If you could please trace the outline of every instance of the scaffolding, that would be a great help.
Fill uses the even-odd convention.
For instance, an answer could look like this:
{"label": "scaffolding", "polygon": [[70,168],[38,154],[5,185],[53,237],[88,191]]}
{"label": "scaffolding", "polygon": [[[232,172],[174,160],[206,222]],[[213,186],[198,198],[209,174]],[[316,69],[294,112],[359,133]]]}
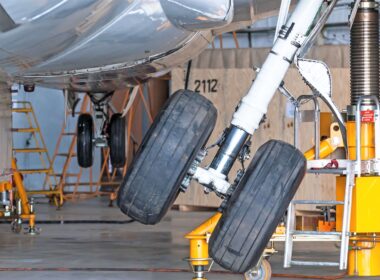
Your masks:
{"label": "scaffolding", "polygon": [[22,176],[33,175],[38,175],[44,178],[42,186],[27,190],[27,195],[32,196],[43,195],[49,197],[52,202],[58,207],[62,206],[63,200],[62,190],[57,186],[51,159],[45,142],[35,113],[32,105],[30,102],[22,101],[13,102],[12,111],[13,114],[21,114],[26,121],[27,125],[19,128],[12,128],[13,134],[29,134],[25,147],[13,147],[13,152],[15,156],[15,162],[17,162],[17,157],[23,154],[31,155],[39,159],[40,163],[36,168],[21,168],[17,170]]}

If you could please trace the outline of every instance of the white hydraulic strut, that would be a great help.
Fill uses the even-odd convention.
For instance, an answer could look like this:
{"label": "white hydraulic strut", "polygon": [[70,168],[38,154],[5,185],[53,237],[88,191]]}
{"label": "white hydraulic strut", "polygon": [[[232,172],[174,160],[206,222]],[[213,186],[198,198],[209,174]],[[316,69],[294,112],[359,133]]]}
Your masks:
{"label": "white hydraulic strut", "polygon": [[220,194],[227,194],[230,185],[227,181],[228,174],[250,135],[258,128],[261,121],[268,108],[270,102],[273,96],[281,84],[297,52],[302,45],[324,1],[325,0],[300,0],[295,10],[290,18],[287,22],[281,29],[278,37],[274,45],[250,89],[248,93],[243,99],[238,109],[233,116],[232,125],[227,131],[218,151],[212,162],[208,168],[204,169],[198,166],[195,171],[191,174],[194,179],[211,190],[215,191]]}
{"label": "white hydraulic strut", "polygon": [[274,42],[277,40],[279,33],[283,25],[285,24],[288,17],[289,10],[291,2],[291,0],[282,0],[279,12],[277,24],[275,34]]}
{"label": "white hydraulic strut", "polygon": [[266,114],[269,104],[272,98],[282,82],[288,70],[294,59],[295,54],[302,44],[318,13],[324,0],[300,0],[295,9],[292,15],[280,32],[278,37],[274,45],[250,89],[247,95],[243,98],[239,107],[233,116],[232,125],[240,128],[252,135],[258,128],[264,114]]}

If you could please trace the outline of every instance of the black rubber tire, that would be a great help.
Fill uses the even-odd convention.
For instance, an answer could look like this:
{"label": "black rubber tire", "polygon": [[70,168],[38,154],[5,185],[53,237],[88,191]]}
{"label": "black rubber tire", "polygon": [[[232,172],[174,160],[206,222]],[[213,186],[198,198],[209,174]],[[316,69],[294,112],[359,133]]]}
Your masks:
{"label": "black rubber tire", "polygon": [[126,153],[125,146],[126,148],[125,125],[125,118],[119,113],[112,115],[110,122],[110,133],[109,137],[110,157],[111,163],[114,168],[119,168],[124,166],[126,162]]}
{"label": "black rubber tire", "polygon": [[271,140],[262,146],[256,154],[242,179],[226,205],[223,215],[211,237],[210,241],[209,252],[214,261],[226,269],[239,273],[243,273],[257,265],[263,252],[282,217],[295,194],[306,172],[306,160],[302,153],[290,145],[281,141]]}
{"label": "black rubber tire", "polygon": [[199,151],[206,143],[215,126],[217,115],[217,110],[209,100],[197,93],[185,90],[181,90],[175,93],[168,101],[145,136],[137,154],[120,187],[118,197],[118,204],[123,213],[144,224],[157,224],[167,212],[179,194],[181,183]]}
{"label": "black rubber tire", "polygon": [[78,119],[77,126],[77,153],[78,165],[83,168],[87,168],[93,166],[93,138],[94,128],[93,119],[90,114],[81,114]]}

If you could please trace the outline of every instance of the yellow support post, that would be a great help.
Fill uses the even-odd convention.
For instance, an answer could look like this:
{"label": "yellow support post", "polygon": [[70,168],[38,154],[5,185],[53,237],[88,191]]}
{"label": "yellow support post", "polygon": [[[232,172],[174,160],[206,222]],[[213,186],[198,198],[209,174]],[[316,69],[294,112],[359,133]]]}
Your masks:
{"label": "yellow support post", "polygon": [[17,165],[15,159],[12,159],[12,168],[14,172],[13,175],[13,179],[16,187],[17,193],[21,201],[22,211],[25,214],[29,214],[30,210],[30,207],[26,191],[24,187],[22,178],[17,168]]}
{"label": "yellow support post", "polygon": [[21,202],[21,215],[18,217],[29,221],[29,234],[36,234],[35,220],[35,216],[34,211],[28,199],[27,193],[24,186],[21,174],[20,173],[17,168],[16,160],[12,158],[13,180],[16,188],[17,194]]}
{"label": "yellow support post", "polygon": [[[205,273],[209,271],[204,268],[209,266],[211,261],[212,261],[209,257],[208,248],[209,250],[208,242],[218,223],[222,216],[222,213],[218,212],[191,232],[184,237],[190,241],[190,257],[187,259],[194,272],[196,276],[192,280],[208,280],[205,277]],[[337,148],[342,146],[342,141],[334,142],[333,137],[320,142],[320,157],[324,158],[328,156],[336,150]],[[313,148],[304,153],[307,160],[311,160],[315,158],[315,149]],[[333,129],[334,124],[332,124],[330,129]],[[282,227],[277,228],[282,230]]]}
{"label": "yellow support post", "polygon": [[[338,147],[339,146],[334,145],[333,140],[330,138],[327,139],[320,142],[320,148],[319,155],[322,160],[334,152]],[[313,147],[304,153],[306,160],[314,160],[315,158],[315,148]]]}
{"label": "yellow support post", "polygon": [[[357,177],[355,183],[355,188],[353,189],[350,230],[354,234],[350,239],[350,249],[348,259],[348,275],[353,276],[380,276],[380,224],[378,220],[380,213],[380,204],[377,202],[380,195],[380,177],[371,176],[365,177]],[[337,184],[336,191],[338,200],[344,200],[346,176],[337,177]],[[337,232],[342,229],[343,206],[337,206],[337,210],[336,214],[337,220]]]}
{"label": "yellow support post", "polygon": [[[380,195],[380,176],[370,175],[355,178],[355,186],[353,190],[351,212],[350,231],[353,235],[350,239],[350,248],[348,258],[348,270],[347,272],[349,276],[367,276],[369,277],[380,276],[380,224],[378,219],[380,214],[380,205],[377,200]],[[374,123],[370,122],[362,122],[361,127],[361,160],[372,160],[375,156],[375,142]],[[356,160],[356,131],[355,122],[351,121],[346,124],[349,150],[349,160]],[[339,176],[336,181],[336,192],[337,200],[344,201],[346,176]],[[336,216],[337,224],[337,231],[342,231],[343,206],[337,206]]]}
{"label": "yellow support post", "polygon": [[[329,123],[329,138],[325,139],[320,142],[320,148],[319,155],[320,159],[323,159],[327,157],[337,150],[338,148],[343,147],[344,147],[344,145],[341,132],[338,124],[336,123]],[[314,160],[315,158],[315,146],[304,153],[306,160]],[[323,132],[324,135],[326,135],[326,132]],[[321,132],[322,130],[322,125],[321,127]],[[322,136],[322,131],[321,134]]]}
{"label": "yellow support post", "polygon": [[[361,125],[361,160],[367,160],[375,158],[375,142],[374,123],[362,122]],[[348,146],[349,150],[348,152],[350,160],[356,160],[356,124],[353,120],[346,123],[347,130],[347,134]]]}
{"label": "yellow support post", "polygon": [[190,241],[190,256],[188,260],[190,265],[195,273],[193,280],[207,280],[204,274],[210,270],[205,268],[210,265],[211,260],[208,252],[209,247],[208,245],[209,239],[215,228],[222,216],[222,213],[217,213],[194,230],[184,237]]}

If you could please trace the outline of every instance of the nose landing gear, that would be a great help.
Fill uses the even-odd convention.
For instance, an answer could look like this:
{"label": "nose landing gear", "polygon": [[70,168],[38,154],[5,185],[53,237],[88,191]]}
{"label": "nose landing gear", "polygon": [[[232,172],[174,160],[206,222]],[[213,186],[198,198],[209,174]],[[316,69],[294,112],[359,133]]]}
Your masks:
{"label": "nose landing gear", "polygon": [[[231,185],[229,178],[231,169],[237,158],[245,159],[247,143],[259,126],[268,109],[271,100],[282,82],[300,47],[307,43],[306,39],[323,4],[331,5],[324,0],[300,0],[286,24],[282,26],[278,38],[246,96],[242,99],[232,118],[231,125],[218,143],[219,149],[210,166],[204,168],[200,166],[203,158],[200,152],[215,125],[216,111],[210,102],[198,94],[186,91],[174,95],[147,135],[119,190],[119,205],[122,211],[136,220],[146,224],[154,224],[160,221],[177,196],[180,190],[186,190],[191,180],[195,180],[203,186],[207,192],[214,192],[225,200],[222,207],[223,214],[210,238],[209,253],[213,260],[226,269],[242,274],[249,270],[260,261],[264,250],[300,184],[306,170],[306,160],[302,153],[289,144],[280,141],[272,140],[262,146],[247,169],[243,168]],[[255,271],[250,276],[259,274]],[[205,278],[199,274],[198,279]],[[204,258],[197,260],[203,262]]]}

